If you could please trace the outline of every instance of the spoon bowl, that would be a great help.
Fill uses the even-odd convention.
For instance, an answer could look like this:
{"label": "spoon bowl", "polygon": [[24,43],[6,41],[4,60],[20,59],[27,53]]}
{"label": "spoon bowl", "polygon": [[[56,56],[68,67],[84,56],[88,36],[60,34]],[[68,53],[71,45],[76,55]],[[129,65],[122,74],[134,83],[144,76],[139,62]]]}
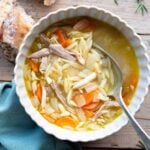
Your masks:
{"label": "spoon bowl", "polygon": [[117,96],[119,93],[118,93],[121,87],[122,87],[123,81],[123,76],[120,68],[118,64],[114,58],[102,48],[102,47],[95,43],[93,43],[93,47],[99,50],[103,53],[105,57],[107,57],[111,60],[113,72],[115,76],[115,83],[113,88],[110,92],[109,95]]}

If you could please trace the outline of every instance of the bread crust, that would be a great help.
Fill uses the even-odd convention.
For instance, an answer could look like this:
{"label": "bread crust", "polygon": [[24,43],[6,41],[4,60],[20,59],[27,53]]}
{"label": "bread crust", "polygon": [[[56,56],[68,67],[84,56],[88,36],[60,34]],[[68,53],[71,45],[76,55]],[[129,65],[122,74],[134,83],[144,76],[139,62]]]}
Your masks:
{"label": "bread crust", "polygon": [[44,5],[46,6],[50,6],[55,3],[55,0],[44,0]]}
{"label": "bread crust", "polygon": [[[0,50],[2,50],[4,54],[5,58],[6,58],[10,61],[13,62],[15,61],[15,57],[17,53],[22,40],[27,32],[28,32],[35,22],[25,11],[21,6],[17,6],[17,4],[16,0],[1,0],[0,3],[0,43]],[[56,0],[43,0],[44,5],[46,6],[50,6],[55,3]]]}
{"label": "bread crust", "polygon": [[15,61],[15,57],[16,55],[21,42],[25,35],[30,29],[33,25],[35,21],[28,15],[26,13],[22,7],[16,5],[14,0],[7,0],[0,3],[1,8],[0,11],[0,48],[3,52],[4,56],[10,61],[12,62]]}

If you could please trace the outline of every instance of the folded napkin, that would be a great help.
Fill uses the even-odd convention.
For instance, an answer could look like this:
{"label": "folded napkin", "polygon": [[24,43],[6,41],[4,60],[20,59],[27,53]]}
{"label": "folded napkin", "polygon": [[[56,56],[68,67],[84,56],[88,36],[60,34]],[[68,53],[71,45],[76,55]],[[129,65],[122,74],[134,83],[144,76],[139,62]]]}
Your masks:
{"label": "folded napkin", "polygon": [[0,150],[52,150],[76,150],[81,149],[79,143],[72,143],[67,141],[63,141],[58,139],[51,135],[46,134],[42,129],[35,124],[25,112],[23,108],[20,104],[18,98],[16,94],[15,85],[12,81],[12,83],[1,83],[0,86]]}

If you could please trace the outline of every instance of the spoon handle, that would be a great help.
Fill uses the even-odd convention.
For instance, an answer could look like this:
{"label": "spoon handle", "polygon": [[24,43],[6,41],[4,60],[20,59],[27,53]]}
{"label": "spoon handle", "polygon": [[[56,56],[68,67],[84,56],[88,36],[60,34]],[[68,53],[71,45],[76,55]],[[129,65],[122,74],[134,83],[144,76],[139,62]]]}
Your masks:
{"label": "spoon handle", "polygon": [[135,130],[142,141],[146,149],[146,150],[150,150],[150,138],[147,134],[142,128],[139,123],[138,123],[134,117],[129,111],[123,100],[122,95],[122,88],[120,88],[119,97],[119,102],[122,108],[130,121]]}

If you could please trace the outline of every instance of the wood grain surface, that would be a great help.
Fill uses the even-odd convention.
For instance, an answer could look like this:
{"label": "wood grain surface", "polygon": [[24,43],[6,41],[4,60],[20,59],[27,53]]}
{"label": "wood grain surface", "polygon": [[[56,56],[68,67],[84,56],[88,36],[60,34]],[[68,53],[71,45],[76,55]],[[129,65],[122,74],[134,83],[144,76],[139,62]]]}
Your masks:
{"label": "wood grain surface", "polygon": [[[37,20],[48,13],[49,12],[54,11],[60,8],[64,8],[68,6],[87,5],[92,5],[100,7],[108,10],[118,15],[123,19],[128,22],[128,24],[132,26],[135,30],[141,37],[147,48],[147,51],[150,57],[150,13],[147,14],[143,16],[140,15],[135,13],[135,10],[137,6],[134,0],[129,0],[119,1],[119,6],[115,5],[113,0],[61,0],[57,0],[57,2],[51,7],[46,7],[42,5],[42,1],[40,0],[18,0],[17,4],[22,6],[23,7],[24,7],[28,14],[30,14],[33,18]],[[139,139],[129,122],[127,126],[126,126],[118,132],[102,140],[98,140],[93,142],[82,143],[83,148],[86,149],[92,150],[93,149],[113,149],[111,148],[120,149],[142,149],[138,146],[139,142]],[[149,103],[150,97],[150,89],[149,87],[149,92],[147,96],[146,95],[145,100],[140,109],[136,114],[136,117],[142,126],[147,132],[150,136],[150,101]],[[13,64],[9,62],[4,58],[2,53],[0,49],[0,80],[1,82],[5,81],[9,81],[13,79],[13,72],[14,64]],[[146,5],[150,12],[150,0],[145,0]]]}

